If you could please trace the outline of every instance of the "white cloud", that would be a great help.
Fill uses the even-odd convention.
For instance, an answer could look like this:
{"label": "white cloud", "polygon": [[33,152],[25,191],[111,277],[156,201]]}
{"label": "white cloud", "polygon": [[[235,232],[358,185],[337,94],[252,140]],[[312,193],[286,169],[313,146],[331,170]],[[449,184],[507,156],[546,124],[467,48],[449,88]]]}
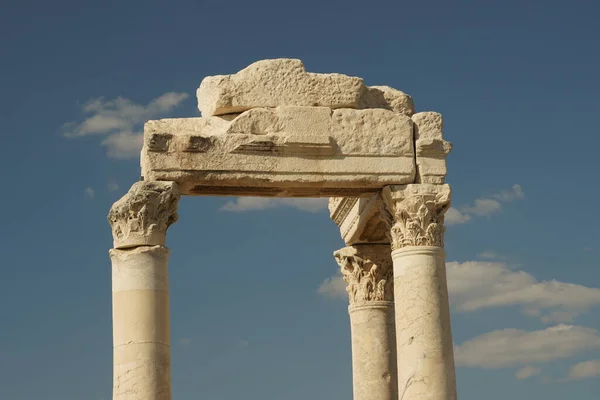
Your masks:
{"label": "white cloud", "polygon": [[471,216],[464,213],[460,211],[453,207],[452,207],[446,212],[445,217],[445,221],[446,225],[453,225],[462,224],[470,221],[471,220]]}
{"label": "white cloud", "polygon": [[476,199],[473,206],[466,206],[461,208],[462,212],[468,215],[483,216],[488,216],[500,210],[501,209],[501,205],[499,201],[494,199],[488,199],[482,198],[480,199]]}
{"label": "white cloud", "polygon": [[110,192],[114,192],[118,190],[119,188],[119,184],[112,180],[107,184],[107,188]]}
{"label": "white cloud", "polygon": [[505,190],[493,195],[494,198],[500,201],[504,202],[508,202],[513,201],[519,199],[524,199],[525,195],[520,185],[514,184],[510,190]]}
{"label": "white cloud", "polygon": [[87,187],[84,191],[84,196],[89,199],[93,199],[95,196],[95,192],[93,188],[89,187]]}
{"label": "white cloud", "polygon": [[468,261],[463,263],[453,262],[447,262],[448,285],[451,304],[456,310],[462,312],[469,312],[488,308],[508,306],[519,306],[526,315],[540,318],[544,323],[559,322],[570,322],[578,315],[587,311],[592,307],[600,305],[600,289],[553,280],[549,281],[537,281],[535,277],[524,271],[509,268],[506,264],[499,262]]}
{"label": "white cloud", "polygon": [[318,293],[323,295],[327,297],[336,298],[347,298],[346,285],[340,273],[338,275],[328,278],[323,282],[322,282],[317,291]]}
{"label": "white cloud", "polygon": [[522,380],[527,379],[531,377],[536,376],[541,374],[541,369],[539,368],[530,366],[526,366],[526,367],[521,368],[515,373],[515,377],[519,380]]}
{"label": "white cloud", "polygon": [[134,133],[130,131],[123,131],[112,134],[102,141],[102,145],[107,148],[107,156],[118,159],[124,159],[133,158],[139,156],[143,143],[143,133]]}
{"label": "white cloud", "polygon": [[156,98],[146,105],[139,105],[126,98],[118,97],[112,100],[106,100],[102,97],[90,100],[82,106],[82,111],[87,117],[81,122],[77,123],[72,121],[64,124],[62,128],[65,137],[72,138],[94,135],[103,135],[107,136],[101,143],[106,147],[109,157],[118,158],[129,158],[138,156],[141,149],[142,141],[141,126],[146,120],[159,117],[171,111],[189,96],[185,93],[168,92]]}
{"label": "white cloud", "polygon": [[285,206],[296,208],[302,211],[317,212],[327,209],[328,205],[328,198],[272,198],[250,197],[239,197],[234,201],[229,201],[220,209],[223,211],[238,212],[264,210]]}
{"label": "white cloud", "polygon": [[445,221],[447,225],[452,225],[463,224],[472,220],[472,216],[489,216],[502,210],[502,203],[509,202],[520,199],[524,199],[525,195],[520,185],[516,184],[509,190],[505,190],[491,195],[489,197],[479,198],[474,201],[473,205],[462,206],[457,208],[452,207],[446,212]]}
{"label": "white cloud", "polygon": [[497,368],[510,367],[540,363],[566,358],[588,350],[600,348],[600,333],[594,329],[580,326],[566,325],[557,325],[543,330],[529,331],[514,329],[506,329],[489,332],[469,340],[455,347],[454,352],[456,365],[466,367]]}
{"label": "white cloud", "polygon": [[573,365],[569,370],[566,380],[577,380],[594,377],[600,377],[600,359],[583,362]]}

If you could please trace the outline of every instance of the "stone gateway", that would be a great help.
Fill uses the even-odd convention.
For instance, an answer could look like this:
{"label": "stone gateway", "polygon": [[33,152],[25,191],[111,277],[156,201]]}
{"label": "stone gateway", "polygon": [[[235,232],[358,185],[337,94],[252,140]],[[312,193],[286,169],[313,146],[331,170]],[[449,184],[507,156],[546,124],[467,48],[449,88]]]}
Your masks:
{"label": "stone gateway", "polygon": [[453,146],[442,138],[442,115],[434,112],[416,112],[411,96],[387,86],[366,86],[360,77],[306,72],[302,62],[291,58],[259,61],[234,74],[204,78],[197,92],[201,118],[164,119],[145,123],[141,162],[142,181],[135,183],[126,195],[114,204],[108,215],[115,246],[110,251],[112,270],[114,368],[113,400],[171,400],[171,377],[168,265],[169,250],[165,247],[166,231],[177,219],[177,206],[180,195],[220,195],[278,197],[329,197],[330,216],[337,225],[347,246],[333,253],[348,287],[354,400],[455,400],[457,395],[445,266],[444,237],[444,215],[450,206],[451,190],[445,182],[446,158]]}

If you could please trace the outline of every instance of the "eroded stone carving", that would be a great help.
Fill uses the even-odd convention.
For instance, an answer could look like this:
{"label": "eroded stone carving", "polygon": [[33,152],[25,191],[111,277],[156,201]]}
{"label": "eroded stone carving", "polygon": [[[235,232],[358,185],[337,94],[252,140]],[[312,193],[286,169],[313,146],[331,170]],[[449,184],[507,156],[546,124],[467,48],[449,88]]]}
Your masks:
{"label": "eroded stone carving", "polygon": [[394,112],[406,115],[411,117],[415,112],[415,107],[411,96],[399,90],[386,86],[369,86],[363,95],[362,98],[361,108],[381,108],[390,110]]}
{"label": "eroded stone carving", "polygon": [[417,171],[415,183],[420,183],[443,184],[445,181],[445,176],[447,172],[446,165],[446,158],[452,149],[452,144],[444,140],[442,135],[443,125],[442,115],[436,112],[422,112],[411,115],[415,125],[414,133]]}
{"label": "eroded stone carving", "polygon": [[393,274],[392,261],[388,246],[384,245],[360,245],[346,247],[334,252],[334,256],[340,267],[344,280],[348,285],[346,289],[348,293],[350,305],[359,305],[371,301],[393,301]]}
{"label": "eroded stone carving", "polygon": [[115,250],[144,245],[165,245],[166,229],[178,219],[177,208],[180,195],[177,184],[173,182],[141,181],[134,184],[126,195],[116,202],[109,211],[108,218],[112,228]]}
{"label": "eroded stone carving", "polygon": [[387,235],[388,229],[385,223],[380,218],[380,209],[381,197],[378,193],[370,197],[356,198],[330,198],[329,203],[330,216],[334,222],[338,225],[342,239],[348,245],[371,243],[390,243]]}
{"label": "eroded stone carving", "polygon": [[310,106],[323,106],[333,108],[358,108],[361,96],[365,90],[363,79],[339,74],[322,74],[306,72],[302,61],[295,59],[274,59],[258,61],[233,75],[223,75],[206,77],[201,83],[197,91],[198,107],[203,116],[209,116],[243,112],[252,108],[261,107],[275,107],[283,105]]}
{"label": "eroded stone carving", "polygon": [[382,191],[382,201],[381,214],[383,219],[389,227],[389,237],[393,251],[408,246],[429,246],[444,247],[444,214],[449,209],[451,200],[451,191],[449,185],[419,184],[411,184],[409,185],[394,185],[385,187]]}

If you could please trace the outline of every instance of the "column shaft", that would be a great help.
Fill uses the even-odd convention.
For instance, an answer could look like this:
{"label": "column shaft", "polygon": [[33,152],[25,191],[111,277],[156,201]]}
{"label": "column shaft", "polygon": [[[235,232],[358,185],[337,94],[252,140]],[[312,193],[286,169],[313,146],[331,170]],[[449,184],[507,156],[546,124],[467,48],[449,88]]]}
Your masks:
{"label": "column shaft", "polygon": [[168,249],[162,246],[144,246],[126,250],[111,250],[112,272],[114,367],[114,385],[113,400],[171,400],[169,304],[168,275]]}
{"label": "column shaft", "polygon": [[114,249],[109,252],[112,264],[113,334],[113,400],[171,400],[171,378],[168,263],[169,250],[165,247],[166,231],[178,218],[177,207],[180,194],[177,184],[173,182],[140,181],[134,184],[126,195],[113,204],[108,216],[113,232]]}
{"label": "column shaft", "polygon": [[397,400],[396,359],[396,349],[394,327],[394,302],[382,301],[375,301],[367,304],[350,306],[349,309],[351,328],[352,354],[353,388],[353,400]]}
{"label": "column shaft", "polygon": [[448,301],[444,251],[441,247],[417,246],[401,248],[392,252],[394,267],[394,283],[398,372],[399,398],[403,400],[453,400],[457,398],[451,329]]}
{"label": "column shaft", "polygon": [[390,228],[389,235],[392,248],[398,376],[398,395],[400,400],[456,400],[457,396],[445,265],[444,238],[444,215],[450,206],[451,192],[449,185],[423,184],[386,186],[382,191],[385,206],[382,210],[382,217]]}

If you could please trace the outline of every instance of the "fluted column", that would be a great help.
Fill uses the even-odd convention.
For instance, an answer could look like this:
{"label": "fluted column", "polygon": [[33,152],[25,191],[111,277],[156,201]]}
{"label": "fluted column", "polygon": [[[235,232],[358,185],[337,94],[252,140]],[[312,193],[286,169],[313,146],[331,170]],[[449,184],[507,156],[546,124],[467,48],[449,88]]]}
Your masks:
{"label": "fluted column", "polygon": [[390,248],[388,244],[358,244],[335,251],[334,256],[341,268],[342,275],[347,284],[347,291],[349,295],[349,311],[351,327],[353,385],[353,400],[397,400],[396,361],[396,353],[394,321],[392,262],[390,255]]}
{"label": "fluted column", "polygon": [[176,221],[179,190],[174,182],[136,182],[126,195],[114,204],[108,216],[113,232],[114,248],[109,251],[112,264],[113,334],[113,400],[171,400],[170,324],[169,317],[168,250],[165,246],[167,228]]}
{"label": "fluted column", "polygon": [[445,253],[443,248],[444,214],[450,206],[451,191],[449,185],[421,184],[384,187],[382,194],[385,206],[382,215],[389,225],[393,264],[398,376],[398,397],[403,400],[456,400],[457,394],[445,264]]}

